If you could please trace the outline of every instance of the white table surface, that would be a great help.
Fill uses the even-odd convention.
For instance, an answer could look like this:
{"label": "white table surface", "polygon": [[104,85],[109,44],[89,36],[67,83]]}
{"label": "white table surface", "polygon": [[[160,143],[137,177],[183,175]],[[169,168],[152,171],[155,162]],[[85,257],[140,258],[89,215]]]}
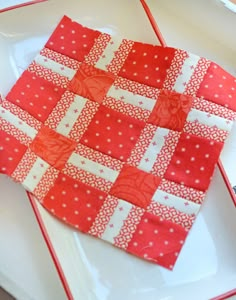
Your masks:
{"label": "white table surface", "polygon": [[[67,299],[50,256],[29,203],[22,188],[1,175],[0,177],[0,285],[19,299],[49,300],[53,299],[62,300]],[[148,2],[154,14],[169,45],[179,47],[209,58],[219,63],[236,76],[236,41],[235,37],[236,15],[226,9],[216,0],[200,0],[196,1],[180,0],[176,1],[172,0],[149,0]],[[146,19],[138,0],[133,0],[132,4],[127,5],[127,9],[123,10],[128,0],[120,0],[118,5],[118,0],[110,0],[116,7],[107,14],[102,8],[97,11],[98,18],[93,23],[98,24],[102,14],[106,20],[106,24],[110,23],[116,26],[119,14],[123,14],[124,24],[118,28],[120,33],[127,32],[127,23],[132,19],[135,25],[128,29],[129,37],[140,41],[140,35],[144,42],[157,43],[154,33],[145,33],[149,25],[144,28],[139,24],[140,18]],[[50,3],[45,2],[0,14],[0,48],[6,32],[11,32],[20,36],[20,22],[32,24],[32,28],[42,28],[46,40],[48,32],[46,22],[42,22],[44,13],[48,8]],[[57,9],[52,12],[51,24],[56,23],[64,13],[69,14],[73,19],[78,17],[86,25],[92,22],[70,6],[73,0],[50,0],[51,4],[57,2]],[[0,72],[0,92],[6,94],[14,82],[16,76],[7,55],[8,49],[1,48],[0,64],[9,65],[9,73]],[[93,0],[81,1],[81,5],[86,6],[89,12],[89,4],[92,8]],[[37,15],[34,22],[32,15]],[[107,1],[99,0],[102,4]]]}

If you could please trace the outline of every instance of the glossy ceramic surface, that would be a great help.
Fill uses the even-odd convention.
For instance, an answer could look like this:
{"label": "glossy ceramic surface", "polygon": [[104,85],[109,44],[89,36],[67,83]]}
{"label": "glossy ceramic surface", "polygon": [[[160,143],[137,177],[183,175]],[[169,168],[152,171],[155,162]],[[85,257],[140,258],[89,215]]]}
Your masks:
{"label": "glossy ceramic surface", "polygon": [[[216,170],[207,198],[184,246],[175,268],[172,272],[129,255],[105,243],[77,232],[64,225],[52,217],[38,204],[39,211],[55,252],[59,260],[71,291],[75,299],[104,300],[181,299],[205,300],[226,292],[236,287],[236,241],[235,237],[236,229],[236,211],[219,172]],[[120,35],[136,40],[152,43],[158,43],[139,1],[128,1],[124,0],[116,1],[103,0],[97,1],[87,0],[83,1],[71,0],[50,0],[50,1],[9,12],[0,15],[0,54],[1,60],[0,85],[0,91],[4,96],[23,71],[42,47],[60,19],[65,14],[87,26],[116,35]],[[154,14],[159,20],[159,24],[169,45],[183,48],[212,59],[219,63],[235,75],[235,54],[236,44],[229,32],[236,22],[229,13],[220,6],[201,0],[190,7],[188,1],[180,0],[174,7],[164,0],[148,2]],[[4,179],[1,183],[1,189],[7,199],[8,189],[15,192],[9,195],[17,201],[28,202],[27,196],[22,192],[17,196],[18,186]],[[216,35],[218,16],[231,22],[229,28],[224,22],[223,29],[227,30],[223,38]],[[223,155],[232,160],[236,157],[232,150],[230,140]],[[206,12],[207,8],[211,10],[207,14],[214,24],[214,28],[207,21]],[[202,11],[202,23],[196,16],[195,11]],[[61,292],[57,299],[64,299],[65,295]],[[29,218],[18,208],[23,218]],[[27,213],[32,216],[32,211],[27,207]],[[232,177],[236,177],[232,171]]]}

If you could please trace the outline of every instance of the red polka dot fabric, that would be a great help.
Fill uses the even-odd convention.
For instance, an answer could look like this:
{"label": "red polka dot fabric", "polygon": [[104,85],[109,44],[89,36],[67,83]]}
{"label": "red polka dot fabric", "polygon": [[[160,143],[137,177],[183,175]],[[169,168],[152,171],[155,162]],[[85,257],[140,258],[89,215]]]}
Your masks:
{"label": "red polka dot fabric", "polygon": [[0,149],[0,171],[2,174],[11,175],[17,166],[19,162],[19,158],[23,156],[27,149],[27,147],[22,144],[15,138],[3,130],[0,130],[0,142],[1,140]]}
{"label": "red polka dot fabric", "polygon": [[94,43],[96,38],[100,35],[100,32],[85,27],[73,21],[69,18],[65,16],[51,36],[45,46],[45,47],[54,51],[61,54],[65,55],[78,61],[83,61],[85,57],[89,52]]}
{"label": "red polka dot fabric", "polygon": [[175,55],[175,48],[163,48],[158,46],[150,45],[146,48],[146,44],[135,42],[123,66],[119,73],[119,75],[130,79],[135,81],[138,79],[139,82],[158,88],[162,87],[167,74],[167,70],[168,70]]}
{"label": "red polka dot fabric", "polygon": [[[53,83],[49,81],[44,78],[41,78],[35,74],[33,74],[26,70],[23,75],[20,77],[17,85],[13,87],[13,88],[8,95],[8,100],[30,113],[34,117],[39,120],[43,122],[45,121],[52,110],[65,91],[65,89],[54,85]],[[42,101],[43,105],[38,105]]]}
{"label": "red polka dot fabric", "polygon": [[44,47],[15,84],[5,99],[0,98],[0,172],[7,175],[30,191],[50,213],[58,219],[83,232],[101,239],[133,255],[172,270],[178,257],[187,235],[193,224],[211,180],[215,166],[225,141],[236,118],[235,96],[235,78],[210,61],[182,50],[151,45],[115,37],[85,27],[64,16]]}
{"label": "red polka dot fabric", "polygon": [[209,185],[211,177],[213,173],[215,164],[217,163],[217,158],[221,151],[223,144],[222,142],[212,141],[190,134],[182,133],[179,139],[179,141],[175,149],[175,152],[172,158],[165,174],[165,178],[169,180],[177,182],[184,185],[193,187],[199,190],[206,191]]}
{"label": "red polka dot fabric", "polygon": [[98,110],[93,119],[90,123],[85,133],[82,137],[81,142],[89,147],[94,149],[98,149],[105,154],[110,155],[115,158],[126,161],[130,155],[130,153],[142,131],[146,123],[138,120],[133,120],[132,118],[105,106],[101,105]]}
{"label": "red polka dot fabric", "polygon": [[60,173],[57,178],[49,192],[46,196],[44,200],[44,204],[49,208],[52,213],[61,219],[74,226],[84,232],[88,232],[101,208],[103,204],[106,194],[96,189],[81,182],[73,180],[74,179],[61,173]]}
{"label": "red polka dot fabric", "polygon": [[147,259],[155,258],[156,262],[165,267],[171,269],[174,267],[173,262],[178,256],[183,244],[187,234],[187,232],[177,225],[167,221],[165,222],[159,217],[149,213],[145,212],[142,217],[141,221],[138,225],[133,238],[133,242],[128,245],[127,251],[135,255],[143,257]]}

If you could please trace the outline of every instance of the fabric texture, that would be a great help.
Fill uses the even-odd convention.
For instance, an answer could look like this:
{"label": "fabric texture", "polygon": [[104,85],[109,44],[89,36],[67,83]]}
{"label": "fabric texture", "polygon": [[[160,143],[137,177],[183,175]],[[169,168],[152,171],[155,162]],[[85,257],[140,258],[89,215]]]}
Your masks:
{"label": "fabric texture", "polygon": [[16,83],[5,99],[0,99],[0,171],[20,183],[38,199],[47,210],[61,220],[83,232],[102,239],[130,253],[170,269],[174,266],[189,230],[192,226],[206,193],[217,161],[225,141],[236,117],[236,79],[217,65],[208,60],[179,49],[151,45],[119,38],[84,27],[65,16],[61,21],[45,46]]}

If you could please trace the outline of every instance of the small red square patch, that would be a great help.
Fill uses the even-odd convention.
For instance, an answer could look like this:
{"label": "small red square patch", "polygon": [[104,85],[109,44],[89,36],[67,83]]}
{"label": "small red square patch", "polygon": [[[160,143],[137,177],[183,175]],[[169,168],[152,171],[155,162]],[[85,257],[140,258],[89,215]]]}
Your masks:
{"label": "small red square patch", "polygon": [[44,122],[48,117],[54,107],[65,91],[65,89],[59,86],[56,86],[51,82],[43,78],[39,77],[35,74],[33,74],[26,70],[18,80],[11,90],[7,96],[7,100],[13,103],[21,108],[26,111],[38,120]]}
{"label": "small red square patch", "polygon": [[94,149],[98,150],[115,158],[125,161],[129,156],[131,151],[140,135],[141,132],[145,125],[145,123],[136,119],[134,119],[121,113],[101,105],[98,111],[95,115],[88,128],[80,142]]}
{"label": "small red square patch", "polygon": [[59,174],[59,175],[49,192],[44,199],[43,204],[47,209],[61,218],[68,223],[73,225],[78,228],[82,231],[87,232],[90,228],[94,221],[106,197],[106,194],[100,191],[75,180],[63,174]]}
{"label": "small red square patch", "polygon": [[121,199],[129,202],[140,207],[145,208],[149,205],[154,194],[157,188],[160,183],[160,178],[137,168],[131,166],[125,165],[121,171],[110,192],[114,196]]}
{"label": "small red square patch", "polygon": [[45,126],[43,126],[33,141],[30,147],[33,152],[44,160],[50,165],[58,169],[62,169],[75,148],[76,147],[76,143],[62,135],[51,129]]}
{"label": "small red square patch", "polygon": [[191,108],[192,102],[192,97],[190,96],[166,90],[162,90],[159,95],[157,101],[151,114],[149,118],[149,122],[155,125],[173,130],[181,131],[183,128],[188,114]]}
{"label": "small red square patch", "polygon": [[206,191],[209,185],[211,177],[213,173],[215,165],[217,162],[223,143],[210,140],[196,136],[184,133],[182,133],[168,168],[164,176],[168,180],[174,181],[199,190]]}
{"label": "small red square patch", "polygon": [[27,149],[27,147],[19,142],[17,139],[12,136],[1,130],[0,131],[0,173],[6,174],[10,176],[14,171]]}
{"label": "small red square patch", "polygon": [[79,61],[83,61],[85,57],[89,52],[95,41],[95,40],[101,33],[95,30],[90,29],[83,26],[77,23],[72,21],[71,19],[66,16],[65,15],[51,36],[46,45],[46,47],[57,52]]}
{"label": "small red square patch", "polygon": [[228,73],[215,63],[211,63],[211,64],[201,84],[197,94],[198,97],[203,97],[208,100],[224,106],[235,111],[236,109],[236,78]]}
{"label": "small red square patch", "polygon": [[120,76],[152,86],[159,88],[163,86],[164,81],[166,77],[167,71],[169,69],[175,54],[176,49],[170,48],[166,48],[158,46],[143,44],[144,43],[135,42],[123,66],[120,71],[119,76]]}
{"label": "small red square patch", "polygon": [[115,76],[110,73],[96,68],[87,64],[83,63],[75,75],[70,84],[69,90],[76,94],[94,101],[101,103],[104,97],[107,93],[114,81]]}
{"label": "small red square patch", "polygon": [[144,258],[149,259],[167,268],[172,269],[185,240],[187,233],[184,228],[178,225],[168,221],[162,219],[157,216],[153,215],[149,213],[145,212],[128,246],[127,251]]}

